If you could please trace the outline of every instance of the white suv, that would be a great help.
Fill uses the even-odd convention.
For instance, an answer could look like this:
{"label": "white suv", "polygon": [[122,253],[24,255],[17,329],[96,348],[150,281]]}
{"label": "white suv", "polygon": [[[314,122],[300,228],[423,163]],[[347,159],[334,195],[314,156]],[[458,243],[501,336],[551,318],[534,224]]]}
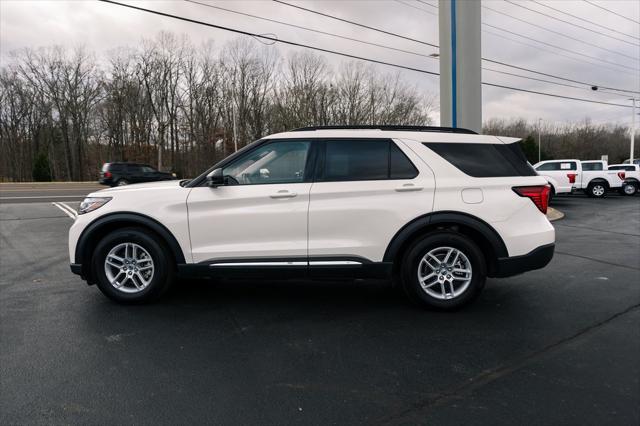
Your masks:
{"label": "white suv", "polygon": [[393,278],[413,300],[428,306],[443,309],[456,308],[476,298],[488,277],[505,277],[544,267],[553,257],[555,232],[545,215],[550,187],[529,165],[514,138],[478,135],[468,130],[431,127],[370,126],[348,127],[336,126],[304,129],[268,136],[238,151],[193,180],[140,184],[103,190],[89,195],[80,206],[78,217],[68,233],[71,269],[92,284],[96,283],[104,294],[120,302],[143,302],[161,295],[176,277],[331,278]]}

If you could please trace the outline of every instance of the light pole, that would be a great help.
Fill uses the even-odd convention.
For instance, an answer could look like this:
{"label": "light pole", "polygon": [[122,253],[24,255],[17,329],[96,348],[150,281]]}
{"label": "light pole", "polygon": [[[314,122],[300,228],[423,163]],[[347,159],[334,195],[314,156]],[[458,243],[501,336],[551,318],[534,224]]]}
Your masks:
{"label": "light pole", "polygon": [[631,128],[630,149],[630,164],[633,164],[634,156],[634,148],[636,125],[635,116],[636,118],[636,98],[632,98],[633,107],[632,108],[632,124]]}
{"label": "light pole", "polygon": [[541,126],[542,118],[539,118],[538,121],[538,162],[542,161],[541,160]]}

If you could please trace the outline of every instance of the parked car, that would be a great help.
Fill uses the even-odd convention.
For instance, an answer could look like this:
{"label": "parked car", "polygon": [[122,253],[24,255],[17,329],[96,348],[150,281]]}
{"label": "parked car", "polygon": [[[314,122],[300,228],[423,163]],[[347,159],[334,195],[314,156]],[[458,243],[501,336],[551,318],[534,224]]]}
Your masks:
{"label": "parked car", "polygon": [[581,165],[580,160],[572,159],[566,160],[548,160],[537,163],[533,166],[537,173],[547,179],[551,187],[551,197],[557,194],[564,194],[571,193],[576,186],[576,179],[581,169]]}
{"label": "parked car", "polygon": [[[634,158],[633,163],[633,164],[640,165],[640,159],[638,158]],[[630,159],[627,159],[623,161],[623,164],[628,164],[630,163]]]}
{"label": "parked car", "polygon": [[506,277],[546,266],[554,254],[555,231],[546,216],[549,188],[544,178],[537,175],[527,162],[516,139],[479,135],[467,130],[432,127],[373,126],[351,127],[306,128],[268,136],[231,155],[191,181],[151,183],[103,190],[90,194],[80,205],[79,214],[69,232],[69,251],[72,271],[98,287],[108,297],[123,303],[145,302],[161,295],[177,277],[332,278],[392,278],[411,299],[425,306],[451,310],[474,300],[483,288],[487,277]]}
{"label": "parked car", "polygon": [[621,194],[630,196],[635,195],[640,187],[640,164],[630,164],[619,164],[611,165],[607,168],[610,170],[617,171],[625,171],[625,178],[622,186],[620,190]]}
{"label": "parked car", "polygon": [[149,182],[177,179],[175,173],[161,172],[146,164],[123,162],[113,162],[111,163],[105,163],[102,168],[100,174],[99,183],[105,185],[112,186],[122,186],[134,183]]}
{"label": "parked car", "polygon": [[546,177],[552,186],[552,195],[558,193],[569,192],[568,187],[572,190],[582,190],[590,197],[600,198],[605,196],[608,191],[613,190],[620,190],[624,181],[624,172],[609,171],[606,162],[598,160],[586,161],[582,161],[574,159],[566,159],[562,160],[548,160],[540,162],[534,165],[534,169],[542,176]]}

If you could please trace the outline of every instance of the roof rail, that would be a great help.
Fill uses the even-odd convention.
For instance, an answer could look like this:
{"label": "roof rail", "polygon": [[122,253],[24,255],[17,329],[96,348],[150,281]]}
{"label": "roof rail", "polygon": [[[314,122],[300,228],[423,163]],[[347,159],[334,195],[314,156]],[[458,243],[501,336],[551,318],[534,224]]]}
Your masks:
{"label": "roof rail", "polygon": [[468,129],[460,128],[443,127],[435,126],[423,126],[401,125],[331,125],[327,126],[316,126],[304,127],[291,130],[292,132],[303,131],[330,130],[371,130],[394,131],[434,132],[454,133],[471,134],[476,134],[478,133]]}

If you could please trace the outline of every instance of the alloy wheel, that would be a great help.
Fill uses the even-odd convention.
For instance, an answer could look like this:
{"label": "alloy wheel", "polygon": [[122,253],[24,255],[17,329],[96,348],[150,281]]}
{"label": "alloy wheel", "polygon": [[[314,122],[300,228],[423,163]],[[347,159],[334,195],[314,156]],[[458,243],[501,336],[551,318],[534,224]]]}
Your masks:
{"label": "alloy wheel", "polygon": [[110,250],[105,259],[104,264],[104,268],[105,274],[110,284],[116,289],[125,293],[136,293],[145,289],[152,281],[154,274],[154,263],[148,251],[138,244],[129,242],[125,242],[117,245]]}
{"label": "alloy wheel", "polygon": [[455,298],[461,295],[466,291],[470,284],[472,279],[472,268],[471,263],[466,255],[461,251],[452,247],[439,247],[429,251],[419,262],[417,274],[419,283],[424,292],[430,296],[440,300],[447,300]]}

